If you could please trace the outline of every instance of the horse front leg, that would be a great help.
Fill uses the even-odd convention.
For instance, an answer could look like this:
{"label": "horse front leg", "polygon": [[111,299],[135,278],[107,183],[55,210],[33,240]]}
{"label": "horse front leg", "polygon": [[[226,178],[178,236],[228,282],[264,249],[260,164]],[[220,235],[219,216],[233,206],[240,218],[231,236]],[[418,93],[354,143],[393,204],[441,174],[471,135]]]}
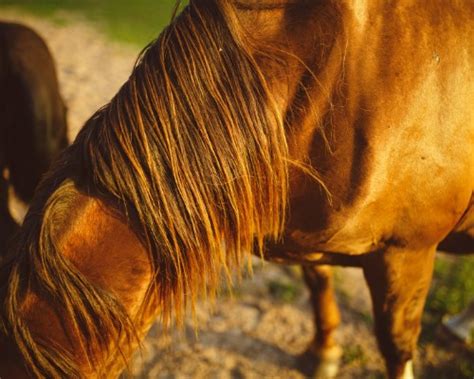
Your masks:
{"label": "horse front leg", "polygon": [[310,299],[314,314],[315,332],[315,336],[307,350],[301,357],[300,363],[308,374],[310,370],[314,378],[332,378],[336,376],[339,366],[342,351],[340,347],[336,342],[334,337],[336,329],[340,323],[340,313],[335,298],[333,287],[332,269],[328,266],[303,266],[303,270],[305,281],[310,291]]}
{"label": "horse front leg", "polygon": [[385,360],[389,379],[413,379],[412,361],[421,327],[421,317],[426,297],[431,281],[435,252],[435,246],[427,249],[415,250],[395,248],[390,248],[385,251],[371,254],[365,258],[363,265],[364,274],[371,293],[375,323],[375,330],[380,350]]}

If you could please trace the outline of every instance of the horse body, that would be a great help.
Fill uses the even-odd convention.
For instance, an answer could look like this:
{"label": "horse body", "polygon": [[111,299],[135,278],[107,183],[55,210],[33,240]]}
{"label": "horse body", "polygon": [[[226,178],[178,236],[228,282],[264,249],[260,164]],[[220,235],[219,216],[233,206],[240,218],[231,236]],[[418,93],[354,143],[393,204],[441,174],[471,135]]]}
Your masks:
{"label": "horse body", "polygon": [[[340,319],[332,293],[330,270],[323,264],[342,264],[362,267],[372,295],[377,338],[391,378],[408,378],[420,328],[420,317],[430,281],[436,247],[450,232],[473,231],[472,196],[474,185],[473,65],[473,7],[467,2],[418,4],[412,1],[386,2],[271,2],[241,1],[234,7],[224,2],[209,3],[191,2],[191,11],[177,19],[164,39],[185,33],[179,26],[223,12],[231,30],[252,36],[249,47],[274,99],[262,98],[269,110],[274,106],[284,122],[289,162],[289,210],[282,238],[267,242],[262,251],[266,258],[284,262],[302,262],[314,309],[317,333],[308,353],[313,359],[337,358],[338,348],[332,335]],[[92,377],[122,369],[115,343],[128,338],[111,332],[101,344],[99,333],[127,327],[118,305],[105,294],[113,294],[136,325],[138,337],[143,335],[156,314],[163,312],[172,300],[179,309],[185,299],[168,295],[172,285],[193,294],[193,287],[186,280],[198,270],[214,278],[211,266],[226,265],[215,244],[207,263],[187,265],[186,259],[201,261],[190,251],[171,267],[165,254],[154,256],[153,237],[141,224],[147,213],[141,214],[137,204],[148,201],[147,192],[133,192],[139,185],[129,184],[133,196],[120,191],[128,182],[147,177],[147,172],[134,157],[149,137],[140,128],[155,128],[149,108],[138,116],[133,113],[138,106],[125,100],[128,93],[145,103],[157,95],[146,90],[156,84],[151,80],[142,88],[136,78],[145,74],[149,55],[168,63],[167,53],[157,54],[151,49],[114,101],[90,121],[46,181],[25,225],[20,240],[47,260],[56,250],[69,259],[75,270],[58,260],[51,261],[66,267],[57,273],[71,278],[72,284],[54,284],[38,274],[33,279],[46,284],[27,290],[20,300],[28,330],[46,344],[60,344],[75,359],[79,372]],[[160,186],[152,187],[168,200],[153,207],[171,228],[160,238],[175,238],[173,245],[178,252],[189,241],[173,234],[176,225],[168,217],[181,209],[196,213],[202,200],[198,195],[186,192],[186,185],[199,193],[184,169],[165,171],[163,186],[171,185],[166,193]],[[214,172],[228,175],[226,167],[235,161],[256,168],[246,157],[259,153],[266,140],[247,137],[249,147],[225,161],[223,155],[232,148],[225,144],[202,173],[192,151],[177,157],[190,159],[195,174],[214,190],[219,187],[234,194],[247,184],[237,173],[216,185]],[[232,80],[232,75],[219,65],[215,67],[207,60],[196,60],[193,49],[201,43],[215,56],[233,54],[231,41],[224,38],[211,45],[185,34],[169,52],[188,51],[190,72],[210,71],[206,85],[191,77],[190,88],[198,88],[196,103],[209,85],[219,89],[221,77]],[[173,143],[173,131],[166,131],[157,141],[160,148],[141,159],[153,168],[165,150],[164,168],[180,166],[174,149],[187,137],[182,135]],[[200,129],[202,119],[193,119],[189,130],[201,130],[192,136],[198,145],[203,137],[207,144],[201,152],[215,149],[212,133],[226,135],[217,118],[214,130]],[[238,243],[231,238],[240,229],[204,212],[203,223],[221,225],[230,253]],[[37,375],[52,369],[49,358],[32,348],[18,348],[25,357],[32,359]],[[225,92],[216,91],[216,102],[209,102],[210,114],[215,103],[230,123],[241,116],[228,106]],[[195,110],[183,95],[168,101],[160,110],[178,115],[181,108],[192,114]],[[32,310],[41,305],[56,315],[68,315],[50,330]],[[71,308],[80,297],[67,297],[67,290],[87,294],[89,313]],[[113,170],[117,160],[128,158],[137,179]],[[239,225],[239,219],[227,207],[223,193],[212,192],[222,212]],[[179,93],[179,76],[172,74],[161,83],[170,93]],[[136,130],[125,137],[114,134],[129,119]],[[192,212],[179,222],[190,223],[199,241],[203,232],[193,221]],[[4,346],[24,341],[19,326]],[[242,104],[237,96],[231,100],[238,110],[256,105],[252,99]],[[48,255],[30,247],[51,239]],[[245,219],[258,231],[267,231],[265,224],[258,225],[258,217]],[[247,73],[252,68],[233,57],[237,69]],[[119,145],[118,153],[107,151],[105,139]],[[272,176],[253,175],[253,179],[272,184]],[[48,272],[52,267],[33,262],[35,270]],[[116,206],[121,196],[136,206]],[[16,279],[26,263],[14,263]],[[103,304],[111,304],[113,313],[99,312]],[[80,280],[88,281],[99,290],[90,291]],[[63,303],[47,302],[53,293]],[[277,138],[272,128],[266,130],[268,138]],[[122,348],[128,356],[135,343]],[[266,163],[272,159],[272,151],[261,159]],[[245,137],[231,134],[236,144]],[[208,115],[206,107],[201,107],[204,121]],[[238,166],[229,166],[230,172],[238,173]],[[149,293],[150,281],[158,286]],[[94,322],[106,326],[96,331]],[[472,239],[463,246],[472,250]],[[42,366],[33,359],[46,359]],[[44,221],[33,215],[44,213]],[[258,75],[249,83],[259,83]],[[76,283],[76,270],[82,273]],[[89,338],[92,346],[83,346]],[[101,151],[95,155],[93,146]]]}
{"label": "horse body", "polygon": [[[433,2],[429,5],[410,2],[363,4],[359,2],[348,2],[337,10],[329,1],[322,4],[267,10],[284,16],[283,28],[266,38],[284,41],[294,24],[299,23],[310,41],[295,43],[289,38],[290,51],[304,63],[299,71],[290,63],[290,79],[280,86],[290,130],[288,134],[291,157],[310,162],[316,168],[331,197],[302,172],[291,172],[289,218],[282,243],[269,246],[266,257],[277,262],[305,263],[305,278],[311,289],[318,331],[311,350],[321,357],[337,351],[332,332],[339,322],[339,315],[331,290],[331,276],[327,268],[311,264],[339,264],[362,267],[371,290],[378,341],[391,377],[410,375],[408,362],[415,347],[424,296],[428,289],[436,246],[450,233],[463,230],[465,237],[444,245],[450,250],[474,251],[472,196],[474,185],[474,124],[472,107],[474,90],[472,74],[473,50],[473,8],[467,3],[449,5]],[[261,27],[269,20],[260,13]],[[340,21],[334,22],[334,13],[339,13]],[[258,24],[258,18],[248,24]]]}
{"label": "horse body", "polygon": [[[323,42],[316,30],[306,32],[327,47],[327,66],[318,72],[319,50],[314,57],[306,53],[305,64],[318,75],[314,80],[305,71],[288,81],[296,88],[284,89],[290,94],[287,109],[302,109],[294,119],[289,137],[291,156],[310,161],[317,169],[332,198],[301,173],[294,173],[290,193],[290,216],[284,239],[288,246],[281,246],[282,252],[295,250],[296,254],[319,252],[354,254],[368,253],[392,245],[416,245],[437,244],[452,230],[468,208],[473,188],[473,109],[467,105],[473,94],[471,62],[472,54],[470,14],[464,9],[448,9],[443,5],[403,7],[384,4],[363,10],[363,22],[350,7],[342,11],[343,25],[337,38],[330,34]],[[306,17],[318,20],[318,14],[310,14],[307,10],[295,16],[295,22]],[[306,87],[302,101],[294,94],[302,84]],[[322,103],[327,107],[316,112],[308,111],[313,105]]]}
{"label": "horse body", "polygon": [[[34,190],[40,179],[58,153],[67,146],[66,108],[60,95],[54,61],[44,41],[32,30],[22,25],[12,23],[0,22],[0,169],[2,173],[0,186],[1,204],[0,250],[4,250],[6,241],[16,226],[8,210],[8,183],[12,184],[21,200],[28,202],[32,199]],[[4,177],[3,171],[6,167],[9,171],[9,181]]]}

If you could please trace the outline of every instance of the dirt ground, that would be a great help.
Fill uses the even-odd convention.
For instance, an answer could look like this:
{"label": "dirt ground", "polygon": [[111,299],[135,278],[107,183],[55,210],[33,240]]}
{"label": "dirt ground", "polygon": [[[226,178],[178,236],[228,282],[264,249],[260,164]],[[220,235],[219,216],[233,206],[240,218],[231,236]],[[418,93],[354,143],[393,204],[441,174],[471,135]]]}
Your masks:
{"label": "dirt ground", "polygon": [[[183,332],[173,331],[166,337],[157,321],[144,343],[142,354],[138,354],[131,368],[133,378],[304,378],[295,366],[295,357],[305,349],[313,334],[312,317],[308,304],[308,293],[303,284],[299,270],[295,267],[285,267],[261,262],[255,258],[253,278],[247,277],[233,289],[233,295],[225,289],[212,308],[208,303],[199,303],[196,313],[199,328],[195,329],[192,319],[187,320]],[[36,29],[47,41],[57,61],[61,90],[69,109],[68,116],[70,136],[74,137],[85,120],[97,109],[108,101],[130,74],[139,49],[110,42],[92,25],[77,17],[66,14],[57,15],[60,23],[25,15],[13,10],[0,8],[0,19],[20,21]],[[378,352],[373,334],[369,296],[361,272],[357,269],[338,269],[336,273],[337,294],[342,313],[342,324],[337,333],[344,350],[341,369],[337,378],[383,378],[383,363]],[[462,378],[462,372],[456,368],[456,357],[453,346],[434,341],[423,345],[415,362],[417,375],[426,378]]]}

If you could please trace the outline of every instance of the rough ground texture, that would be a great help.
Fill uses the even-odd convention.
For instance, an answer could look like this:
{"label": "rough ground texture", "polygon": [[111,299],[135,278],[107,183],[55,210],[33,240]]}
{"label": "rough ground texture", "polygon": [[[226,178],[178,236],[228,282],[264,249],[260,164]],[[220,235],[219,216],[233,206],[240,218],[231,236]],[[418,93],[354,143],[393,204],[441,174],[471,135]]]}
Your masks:
{"label": "rough ground texture", "polygon": [[[313,334],[312,317],[308,304],[308,294],[304,286],[298,269],[266,264],[254,259],[254,277],[247,277],[230,292],[225,289],[212,308],[206,303],[198,304],[195,324],[190,316],[181,332],[172,330],[169,334],[164,334],[158,322],[153,327],[144,343],[142,353],[138,355],[131,366],[132,378],[304,378],[295,366],[295,356],[303,351]],[[62,23],[55,23],[0,7],[0,19],[22,22],[36,29],[47,41],[57,61],[61,90],[69,109],[70,136],[74,137],[85,120],[97,109],[108,101],[128,77],[139,51],[136,47],[119,45],[108,41],[94,26],[77,17],[61,14]],[[343,322],[337,335],[344,348],[343,363],[338,378],[383,378],[383,365],[373,336],[369,297],[361,272],[356,269],[336,269],[336,284]],[[471,353],[443,343],[440,339],[434,338],[422,344],[415,362],[419,376],[426,378],[464,378],[457,356],[463,356],[463,362],[474,357]]]}

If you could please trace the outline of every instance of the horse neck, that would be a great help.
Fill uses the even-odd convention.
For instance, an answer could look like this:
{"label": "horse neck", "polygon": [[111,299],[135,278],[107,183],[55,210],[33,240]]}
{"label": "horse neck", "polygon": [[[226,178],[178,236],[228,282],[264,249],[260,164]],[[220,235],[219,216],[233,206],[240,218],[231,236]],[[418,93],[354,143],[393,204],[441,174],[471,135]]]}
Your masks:
{"label": "horse neck", "polygon": [[329,1],[272,1],[260,2],[252,0],[238,1],[238,16],[246,35],[250,35],[255,45],[255,54],[290,132],[288,140],[291,158],[298,160],[303,159],[307,145],[311,142],[309,137],[322,124],[322,119],[334,102],[335,92],[339,97],[344,97],[340,89],[343,89],[344,65],[347,43],[345,20],[350,12],[344,3]]}

